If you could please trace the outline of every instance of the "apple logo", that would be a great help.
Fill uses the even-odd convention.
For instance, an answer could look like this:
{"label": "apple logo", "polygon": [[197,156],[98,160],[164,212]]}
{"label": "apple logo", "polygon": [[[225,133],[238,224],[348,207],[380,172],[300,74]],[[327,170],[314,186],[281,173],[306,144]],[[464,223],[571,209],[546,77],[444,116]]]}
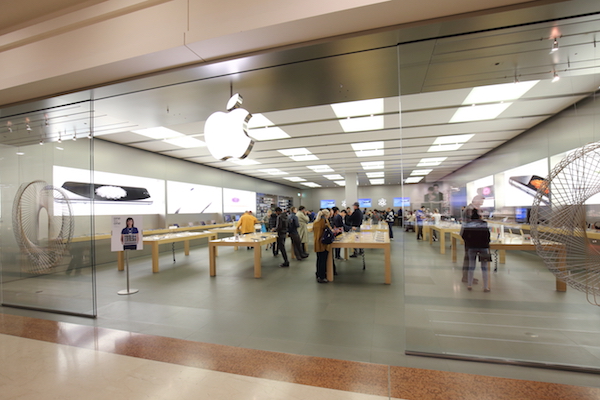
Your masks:
{"label": "apple logo", "polygon": [[216,112],[210,115],[205,124],[204,133],[204,139],[211,154],[217,159],[224,161],[230,158],[234,158],[243,159],[248,156],[254,145],[253,139],[248,136],[247,131],[248,121],[253,117],[248,111],[240,107],[243,100],[241,96],[236,93],[229,100],[227,104],[228,113]]}

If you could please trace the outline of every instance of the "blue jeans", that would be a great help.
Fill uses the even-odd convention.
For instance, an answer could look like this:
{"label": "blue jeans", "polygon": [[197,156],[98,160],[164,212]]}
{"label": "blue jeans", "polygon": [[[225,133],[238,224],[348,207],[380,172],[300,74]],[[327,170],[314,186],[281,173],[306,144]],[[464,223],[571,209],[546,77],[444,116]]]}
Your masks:
{"label": "blue jeans", "polygon": [[[468,251],[469,264],[468,279],[468,286],[472,286],[474,271],[476,267],[477,258],[477,254],[489,254],[489,248],[469,248]],[[482,261],[481,263],[482,273],[483,277],[484,289],[488,289],[488,261]]]}

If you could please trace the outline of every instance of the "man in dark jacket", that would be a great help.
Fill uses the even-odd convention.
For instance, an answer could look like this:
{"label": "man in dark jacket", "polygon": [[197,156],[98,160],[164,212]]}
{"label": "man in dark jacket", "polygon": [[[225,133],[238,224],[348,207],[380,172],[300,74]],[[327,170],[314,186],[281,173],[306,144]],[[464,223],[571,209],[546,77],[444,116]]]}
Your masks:
{"label": "man in dark jacket", "polygon": [[[344,223],[343,218],[338,207],[334,207],[332,208],[333,214],[331,224],[333,228],[337,228],[340,232],[344,230]],[[341,249],[339,248],[334,248],[334,255],[335,259],[341,260],[342,259],[340,255],[341,253]]]}
{"label": "man in dark jacket", "polygon": [[490,234],[488,226],[486,222],[480,219],[479,211],[475,208],[471,210],[471,221],[465,225],[461,233],[466,246],[469,261],[468,280],[468,290],[472,289],[474,271],[476,266],[476,258],[478,254],[480,258],[484,285],[484,292],[489,292],[488,279],[488,262],[489,252]]}
{"label": "man in dark jacket", "polygon": [[280,264],[280,267],[289,267],[289,262],[286,251],[285,246],[285,241],[287,234],[288,224],[287,217],[287,213],[283,213],[281,207],[276,207],[275,211],[276,217],[276,225],[273,229],[274,232],[277,232],[278,236],[277,241],[277,248],[281,253],[284,259],[284,263]]}
{"label": "man in dark jacket", "polygon": [[[353,204],[354,209],[349,219],[353,231],[360,232],[360,226],[362,225],[363,217],[363,212],[360,210],[358,201]],[[356,257],[360,254],[363,254],[364,250],[362,249],[354,249],[354,253],[349,257]]]}
{"label": "man in dark jacket", "polygon": [[[278,217],[276,213],[274,211],[270,216],[268,224],[269,231],[273,231],[273,230],[276,226]],[[278,255],[278,248],[277,243],[274,243],[272,247],[273,255],[276,256]]]}

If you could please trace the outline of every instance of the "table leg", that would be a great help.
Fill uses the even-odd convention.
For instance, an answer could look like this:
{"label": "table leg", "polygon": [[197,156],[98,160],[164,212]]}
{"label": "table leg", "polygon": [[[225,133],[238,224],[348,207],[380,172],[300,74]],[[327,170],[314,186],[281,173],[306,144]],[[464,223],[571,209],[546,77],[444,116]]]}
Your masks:
{"label": "table leg", "polygon": [[445,254],[446,249],[445,248],[445,232],[441,230],[439,232],[438,239],[440,243],[440,254]]}
{"label": "table leg", "polygon": [[124,271],[124,251],[119,251],[117,252],[118,260],[118,270],[120,271]]}
{"label": "table leg", "polygon": [[334,280],[333,265],[333,249],[332,247],[328,253],[326,267],[326,276],[328,280],[328,281],[332,282]]}
{"label": "table leg", "polygon": [[254,277],[257,278],[261,278],[261,246],[256,244],[252,247],[254,247]]}
{"label": "table leg", "polygon": [[391,255],[390,246],[389,245],[384,248],[384,253],[385,261],[384,265],[385,271],[385,283],[387,284],[391,284]]}
{"label": "table leg", "polygon": [[210,276],[216,276],[216,248],[218,247],[209,243],[209,264]]}
{"label": "table leg", "polygon": [[499,250],[499,263],[501,264],[505,264],[506,262],[506,250]]}
{"label": "table leg", "polygon": [[184,241],[184,254],[187,256],[189,256],[190,250],[190,245],[189,240],[185,240],[187,241]]}
{"label": "table leg", "polygon": [[344,259],[347,260],[349,259],[349,248],[345,247],[344,250]]}
{"label": "table leg", "polygon": [[457,241],[455,237],[451,237],[451,255],[452,261],[454,264],[457,260]]}
{"label": "table leg", "polygon": [[153,244],[152,242],[152,269],[153,273],[155,273],[159,272],[159,248],[158,243],[154,242]]}
{"label": "table leg", "polygon": [[[566,265],[566,250],[563,248],[559,250],[559,257],[560,263],[559,270],[563,270]],[[557,278],[556,281],[556,290],[559,292],[566,292],[567,290],[567,286],[565,282]]]}

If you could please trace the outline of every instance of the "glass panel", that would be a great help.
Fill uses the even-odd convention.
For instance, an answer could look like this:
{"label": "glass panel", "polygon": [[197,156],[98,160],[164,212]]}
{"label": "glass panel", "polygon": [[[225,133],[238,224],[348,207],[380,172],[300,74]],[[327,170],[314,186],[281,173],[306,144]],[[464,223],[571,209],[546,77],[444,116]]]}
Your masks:
{"label": "glass panel", "polygon": [[[91,316],[96,316],[94,256],[92,211],[93,206],[89,198],[78,202],[70,199],[68,179],[62,179],[56,175],[57,169],[67,167],[81,169],[89,182],[92,171],[91,115],[89,102],[80,102],[48,108],[34,109],[42,103],[2,110],[0,121],[1,141],[0,147],[1,181],[1,204],[0,241],[2,265],[1,273],[2,283],[1,288],[3,305],[45,310],[55,312]],[[83,216],[75,211],[76,206],[88,210]],[[60,99],[48,100],[46,105],[61,103]]]}
{"label": "glass panel", "polygon": [[[568,369],[599,369],[600,353],[594,343],[600,328],[598,309],[576,287],[598,293],[596,263],[578,283],[568,287],[552,273],[536,250],[531,234],[532,208],[542,209],[544,217],[536,221],[552,229],[567,229],[566,225],[552,226],[551,214],[567,210],[557,204],[559,191],[569,191],[569,211],[579,209],[570,206],[585,205],[587,214],[578,224],[589,224],[588,232],[569,236],[555,235],[548,251],[565,279],[572,280],[575,274],[582,275],[581,260],[591,261],[586,249],[593,248],[596,232],[592,227],[600,211],[595,200],[596,188],[586,186],[589,177],[577,166],[570,176],[578,181],[563,185],[548,182],[550,172],[573,150],[599,138],[597,100],[599,54],[592,41],[599,28],[592,16],[571,20],[428,41],[399,47],[403,143],[405,176],[416,178],[412,182],[404,180],[404,196],[410,197],[412,210],[423,208],[424,220],[420,223],[421,211],[417,217],[416,232],[423,231],[423,241],[408,236],[404,248],[406,348],[410,354],[428,354],[442,357],[534,363]],[[490,251],[491,264],[476,255]],[[437,184],[443,200],[437,198],[433,184]],[[433,218],[433,208],[440,208],[440,217]],[[556,36],[560,47],[554,52]],[[572,275],[563,272],[574,267]],[[580,246],[565,245],[574,241]]]}

